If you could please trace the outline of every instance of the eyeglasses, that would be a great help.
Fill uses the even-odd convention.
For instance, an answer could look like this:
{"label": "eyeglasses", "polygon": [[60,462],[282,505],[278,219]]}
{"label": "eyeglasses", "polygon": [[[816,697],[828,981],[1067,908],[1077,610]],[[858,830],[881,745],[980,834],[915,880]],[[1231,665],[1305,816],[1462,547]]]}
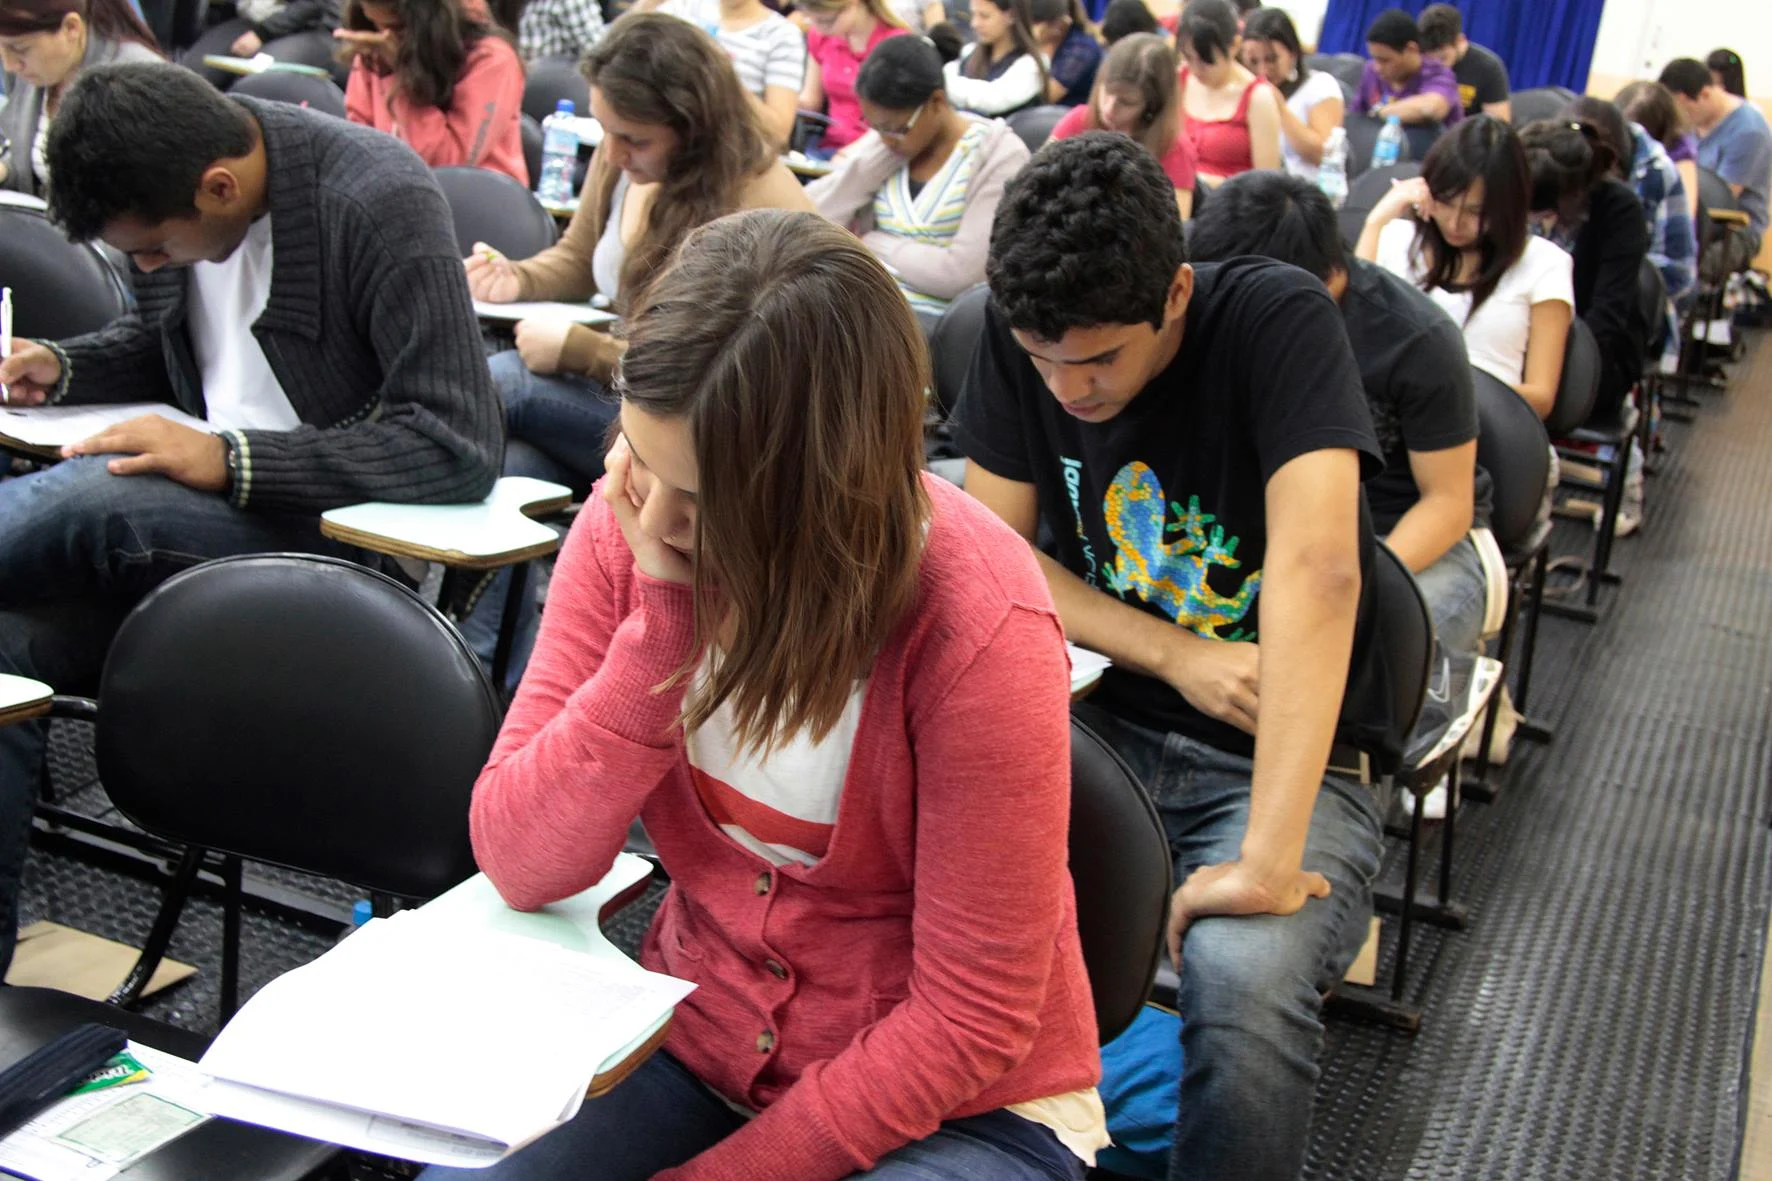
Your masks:
{"label": "eyeglasses", "polygon": [[869,125],[882,139],[895,140],[901,140],[913,130],[927,102],[917,108],[902,128],[888,129],[870,123]]}

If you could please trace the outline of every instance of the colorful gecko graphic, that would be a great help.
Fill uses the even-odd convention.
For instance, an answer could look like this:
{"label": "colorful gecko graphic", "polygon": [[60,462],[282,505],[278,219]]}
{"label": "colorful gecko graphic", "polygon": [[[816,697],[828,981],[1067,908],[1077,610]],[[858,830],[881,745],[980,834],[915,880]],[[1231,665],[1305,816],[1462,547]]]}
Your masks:
{"label": "colorful gecko graphic", "polygon": [[1260,569],[1245,574],[1234,596],[1225,597],[1208,584],[1207,577],[1213,567],[1236,571],[1243,565],[1235,555],[1240,538],[1227,536],[1213,514],[1201,513],[1199,496],[1190,496],[1186,508],[1169,501],[1151,469],[1140,461],[1123,467],[1107,490],[1103,506],[1107,530],[1117,552],[1105,572],[1110,589],[1123,598],[1135,594],[1205,639],[1254,640],[1254,634],[1240,627],[1260,588]]}

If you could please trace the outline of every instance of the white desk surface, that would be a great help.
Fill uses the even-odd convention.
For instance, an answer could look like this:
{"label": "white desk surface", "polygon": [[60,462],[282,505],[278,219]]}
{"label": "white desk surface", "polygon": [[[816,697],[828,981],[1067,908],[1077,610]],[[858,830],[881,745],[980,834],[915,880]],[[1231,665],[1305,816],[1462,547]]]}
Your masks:
{"label": "white desk surface", "polygon": [[0,674],[0,725],[36,716],[47,711],[53,694],[51,687],[41,682],[10,674]]}
{"label": "white desk surface", "polygon": [[554,552],[561,542],[554,530],[529,516],[558,510],[570,503],[570,490],[562,485],[527,477],[500,477],[488,499],[473,504],[429,505],[370,502],[327,511],[321,515],[322,534],[379,552],[473,569],[495,568]]}

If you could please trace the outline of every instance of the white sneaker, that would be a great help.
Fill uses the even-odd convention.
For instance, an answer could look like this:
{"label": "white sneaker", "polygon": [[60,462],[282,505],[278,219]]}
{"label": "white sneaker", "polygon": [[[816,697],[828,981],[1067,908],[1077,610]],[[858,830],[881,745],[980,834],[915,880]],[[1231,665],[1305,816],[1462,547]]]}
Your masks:
{"label": "white sneaker", "polygon": [[[1492,698],[1491,707],[1498,712],[1490,747],[1489,763],[1496,767],[1505,766],[1521,714],[1513,707],[1507,686],[1503,683]],[[1461,759],[1476,761],[1481,757],[1481,742],[1483,730],[1483,719],[1480,714],[1476,723],[1468,733],[1461,751]]]}
{"label": "white sneaker", "polygon": [[[1446,813],[1448,793],[1447,779],[1443,777],[1422,799],[1422,816],[1424,820],[1433,821],[1444,820]],[[1415,801],[1414,793],[1404,787],[1400,792],[1401,800],[1406,816],[1413,816]]]}

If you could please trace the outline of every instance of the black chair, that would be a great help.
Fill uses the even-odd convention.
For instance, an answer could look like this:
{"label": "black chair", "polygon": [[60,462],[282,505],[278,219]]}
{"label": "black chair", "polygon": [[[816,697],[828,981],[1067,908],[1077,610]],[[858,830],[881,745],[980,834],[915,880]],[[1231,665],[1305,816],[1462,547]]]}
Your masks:
{"label": "black chair", "polygon": [[1350,183],[1347,196],[1338,215],[1340,231],[1346,245],[1351,249],[1357,244],[1367,217],[1396,181],[1420,176],[1420,164],[1411,161],[1363,172]]}
{"label": "black chair", "polygon": [[976,348],[985,326],[985,310],[990,296],[987,284],[979,284],[962,293],[952,301],[938,322],[930,340],[935,397],[943,419],[951,414],[957,403]]}
{"label": "black chair", "polygon": [[[1495,655],[1513,672],[1513,704],[1523,714],[1527,710],[1549,552],[1550,520],[1539,517],[1550,475],[1550,440],[1536,412],[1515,390],[1483,370],[1473,370],[1479,425],[1477,462],[1491,478],[1492,499],[1489,525],[1509,570],[1508,603]],[[1475,774],[1463,784],[1467,797],[1488,803],[1498,795],[1498,786],[1488,783],[1489,755],[1498,718],[1495,709],[1486,712]],[[1549,732],[1533,723],[1523,722],[1516,734],[1548,740]],[[1513,653],[1514,629],[1524,615],[1517,665]]]}
{"label": "black chair", "polygon": [[347,84],[351,67],[348,62],[341,61],[337,53],[338,42],[326,27],[306,31],[275,39],[265,44],[261,51],[278,61],[304,65],[326,70],[336,85],[343,89]]}
{"label": "black chair", "polygon": [[1530,122],[1553,118],[1577,97],[1572,91],[1562,87],[1550,86],[1513,91],[1509,98],[1510,121],[1515,128],[1520,128]]}
{"label": "black chair", "polygon": [[1574,317],[1566,341],[1564,362],[1560,380],[1551,411],[1544,421],[1545,432],[1552,440],[1567,436],[1590,418],[1597,396],[1601,364],[1598,345],[1591,331],[1579,317]]}
{"label": "black chair", "polygon": [[589,86],[573,59],[553,57],[530,63],[524,89],[522,112],[540,123],[556,111],[558,102],[563,99],[573,101],[575,113],[581,116],[589,116]]}
{"label": "black chair", "polygon": [[1356,54],[1347,53],[1329,54],[1307,54],[1304,61],[1310,69],[1325,72],[1336,78],[1343,87],[1345,93],[1357,92],[1365,66],[1365,59]]}
{"label": "black chair", "polygon": [[296,72],[269,70],[262,73],[241,78],[231,89],[231,93],[287,103],[317,111],[342,119],[346,117],[345,97],[343,92],[332,80]]}
{"label": "black chair", "polygon": [[1646,474],[1653,474],[1653,463],[1658,441],[1655,434],[1655,424],[1661,417],[1661,356],[1666,335],[1670,328],[1669,301],[1664,277],[1652,260],[1645,258],[1639,272],[1638,289],[1638,313],[1644,326],[1645,364],[1640,386],[1638,437]]}
{"label": "black chair", "polygon": [[795,121],[790,132],[788,147],[791,151],[804,152],[816,137],[820,136],[832,125],[832,120],[825,113],[801,109],[796,111]]}
{"label": "black chair", "polygon": [[[1600,377],[1600,356],[1597,342],[1585,322],[1578,317],[1571,322],[1562,378],[1553,408],[1544,425],[1559,453],[1575,465],[1592,466],[1594,456],[1580,448],[1608,448],[1611,456],[1601,467],[1602,518],[1588,566],[1585,604],[1550,602],[1543,609],[1557,615],[1591,623],[1597,619],[1597,601],[1600,583],[1618,580],[1609,570],[1609,558],[1629,460],[1629,442],[1636,432],[1637,408],[1628,398],[1617,410],[1598,415],[1593,411]],[[1565,470],[1562,482],[1592,487]]]}
{"label": "black chair", "polygon": [[448,167],[432,170],[450,206],[460,253],[465,257],[477,242],[484,242],[511,259],[525,259],[556,243],[559,227],[534,194],[510,176],[480,168]]}
{"label": "black chair", "polygon": [[71,243],[39,207],[23,202],[0,202],[0,285],[14,290],[14,335],[23,338],[60,340],[102,328],[125,313],[129,306],[121,277],[92,245]]}
{"label": "black chair", "polygon": [[531,188],[539,184],[541,177],[543,154],[543,132],[539,123],[527,115],[522,115],[519,120],[520,134],[525,161],[529,176]]}
{"label": "black chair", "polygon": [[1350,106],[1344,114],[1343,126],[1347,136],[1347,149],[1346,170],[1350,183],[1370,168],[1373,153],[1382,124],[1369,116],[1356,113]]}
{"label": "black chair", "polygon": [[1131,1024],[1149,995],[1163,945],[1172,883],[1171,854],[1163,825],[1144,788],[1116,752],[1084,723],[1073,717],[1071,724],[1071,795],[1069,862],[1076,898],[1079,936],[1093,994],[1100,1042],[1105,1045]]}
{"label": "black chair", "polygon": [[1009,115],[1007,121],[1010,127],[1022,140],[1031,152],[1037,152],[1050,137],[1053,130],[1071,108],[1054,104],[1024,108]]}

